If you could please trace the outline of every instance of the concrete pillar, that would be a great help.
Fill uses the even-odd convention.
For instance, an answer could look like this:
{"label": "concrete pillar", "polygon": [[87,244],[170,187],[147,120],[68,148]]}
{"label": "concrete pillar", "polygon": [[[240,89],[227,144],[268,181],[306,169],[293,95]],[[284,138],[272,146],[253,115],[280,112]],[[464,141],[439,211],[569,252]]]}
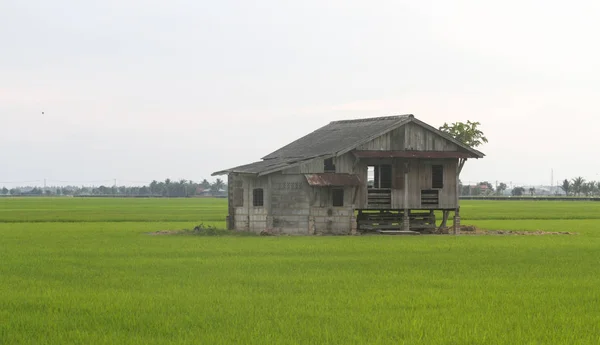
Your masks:
{"label": "concrete pillar", "polygon": [[308,221],[309,226],[308,233],[311,235],[315,235],[316,231],[315,219],[314,216],[309,216]]}
{"label": "concrete pillar", "polygon": [[407,209],[404,210],[403,219],[403,230],[410,230],[410,222],[409,215],[410,211]]}
{"label": "concrete pillar", "polygon": [[350,217],[350,230],[351,228],[350,234],[352,235],[356,235],[357,233],[357,222],[356,217],[353,212],[351,216]]}
{"label": "concrete pillar", "polygon": [[453,230],[455,235],[461,234],[460,233],[460,215],[458,210],[456,211],[455,212]]}

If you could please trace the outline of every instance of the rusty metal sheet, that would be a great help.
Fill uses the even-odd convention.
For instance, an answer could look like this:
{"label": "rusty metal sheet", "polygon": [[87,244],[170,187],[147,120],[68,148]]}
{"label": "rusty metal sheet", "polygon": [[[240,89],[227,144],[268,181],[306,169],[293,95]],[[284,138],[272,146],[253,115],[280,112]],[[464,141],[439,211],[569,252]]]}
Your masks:
{"label": "rusty metal sheet", "polygon": [[476,158],[476,156],[470,153],[463,152],[449,151],[353,151],[353,153],[356,157],[363,158]]}
{"label": "rusty metal sheet", "polygon": [[360,178],[356,175],[351,174],[331,173],[318,173],[314,174],[305,174],[305,176],[309,185],[318,187],[339,186],[357,186],[361,184]]}

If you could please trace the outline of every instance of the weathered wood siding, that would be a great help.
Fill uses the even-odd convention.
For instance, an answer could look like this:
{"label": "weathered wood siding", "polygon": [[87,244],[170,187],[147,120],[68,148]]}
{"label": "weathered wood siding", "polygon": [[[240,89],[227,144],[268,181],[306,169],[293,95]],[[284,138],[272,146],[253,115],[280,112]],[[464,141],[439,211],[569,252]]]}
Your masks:
{"label": "weathered wood siding", "polygon": [[458,146],[450,141],[427,129],[413,123],[409,123],[400,128],[405,128],[405,142],[404,146],[407,150],[426,151],[458,151]]}
{"label": "weathered wood siding", "polygon": [[[435,208],[452,209],[457,208],[456,191],[456,176],[457,160],[448,159],[446,160],[420,160],[412,159],[409,164],[408,181],[408,209],[428,208],[437,209]],[[436,206],[427,206],[421,205],[421,190],[432,189],[432,165],[443,165],[443,188],[439,189],[439,204]],[[404,208],[404,191],[392,191],[399,194],[395,197],[399,202],[398,204],[399,208]]]}
{"label": "weathered wood siding", "polygon": [[[315,158],[299,165],[295,167],[290,168],[283,171],[283,174],[301,174],[324,173],[324,158]],[[353,173],[355,158],[350,152],[339,157],[334,157],[333,161],[336,167],[336,173]]]}
{"label": "weathered wood siding", "polygon": [[394,150],[404,150],[405,146],[405,127],[400,127],[396,129],[389,132],[366,143],[358,147],[357,150],[387,150],[385,151]]}
{"label": "weathered wood siding", "polygon": [[[457,159],[442,159],[430,160],[390,158],[391,159],[362,159],[358,165],[357,171],[362,180],[367,181],[368,166],[386,164],[392,165],[392,178],[391,209],[405,209],[404,194],[405,188],[408,188],[408,203],[405,208],[412,209],[434,209],[438,208],[453,209],[457,207],[456,192],[456,175]],[[421,190],[427,190],[432,189],[432,165],[443,165],[443,188],[439,189],[439,204],[435,206],[425,206],[421,204]],[[360,193],[357,198],[356,208],[368,208],[368,189],[366,187],[360,189]],[[409,162],[408,178],[405,182],[404,173],[404,163]]]}

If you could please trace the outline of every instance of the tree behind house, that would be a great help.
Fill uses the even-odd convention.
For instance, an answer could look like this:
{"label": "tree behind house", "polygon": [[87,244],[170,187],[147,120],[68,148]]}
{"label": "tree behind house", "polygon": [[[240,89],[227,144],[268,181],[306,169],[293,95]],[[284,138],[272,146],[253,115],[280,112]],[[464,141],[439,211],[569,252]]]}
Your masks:
{"label": "tree behind house", "polygon": [[[456,122],[449,125],[445,123],[438,129],[441,131],[448,134],[461,143],[472,148],[475,148],[483,144],[488,142],[488,141],[483,132],[478,128],[480,124],[479,122],[472,122],[468,119],[466,123],[460,122]],[[466,158],[460,158],[458,165],[458,174],[459,176],[466,161]]]}

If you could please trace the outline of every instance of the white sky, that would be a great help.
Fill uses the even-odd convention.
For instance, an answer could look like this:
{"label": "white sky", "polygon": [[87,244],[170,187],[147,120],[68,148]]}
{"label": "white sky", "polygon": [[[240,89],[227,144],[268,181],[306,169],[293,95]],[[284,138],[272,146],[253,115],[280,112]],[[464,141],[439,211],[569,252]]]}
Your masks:
{"label": "white sky", "polygon": [[464,182],[484,180],[529,184],[550,183],[550,171],[554,168],[554,181],[579,176],[600,181],[599,135],[600,51],[596,38],[600,30],[600,2],[594,1],[425,1],[354,1],[346,0],[262,1],[106,0],[97,2],[0,0],[0,187],[47,179],[49,185],[97,181],[101,183],[136,184],[164,178],[201,180],[214,171],[259,160],[262,156],[334,120],[410,113],[436,127],[445,122],[478,120],[490,143],[478,148],[487,155],[483,160],[467,162],[461,178]]}

